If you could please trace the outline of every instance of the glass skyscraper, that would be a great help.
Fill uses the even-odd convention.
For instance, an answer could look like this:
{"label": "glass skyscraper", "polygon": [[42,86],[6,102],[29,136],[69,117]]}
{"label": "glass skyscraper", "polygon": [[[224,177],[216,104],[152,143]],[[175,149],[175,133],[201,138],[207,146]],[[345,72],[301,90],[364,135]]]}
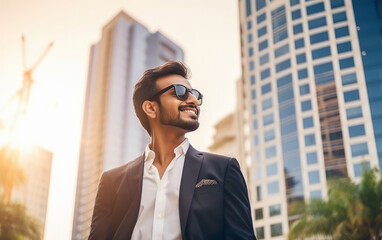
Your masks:
{"label": "glass skyscraper", "polygon": [[252,202],[255,231],[259,239],[286,239],[290,224],[299,217],[290,214],[289,209],[294,202],[327,197],[327,178],[335,176],[349,176],[357,180],[361,176],[362,166],[382,169],[382,0],[376,0],[272,0],[239,0],[242,54],[242,66],[247,92],[246,103],[250,111],[249,116],[251,147],[251,162],[249,178],[250,197]]}

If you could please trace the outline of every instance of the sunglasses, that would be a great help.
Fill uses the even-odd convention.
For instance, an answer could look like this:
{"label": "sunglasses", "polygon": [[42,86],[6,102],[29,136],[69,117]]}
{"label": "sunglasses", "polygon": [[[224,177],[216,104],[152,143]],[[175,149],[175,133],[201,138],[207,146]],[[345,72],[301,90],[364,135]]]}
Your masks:
{"label": "sunglasses", "polygon": [[185,86],[180,84],[173,84],[161,90],[152,96],[149,100],[152,100],[157,97],[169,90],[173,88],[174,88],[175,94],[177,98],[181,100],[186,100],[188,97],[190,92],[198,101],[197,105],[200,106],[202,103],[203,96],[198,90],[194,89],[189,89]]}

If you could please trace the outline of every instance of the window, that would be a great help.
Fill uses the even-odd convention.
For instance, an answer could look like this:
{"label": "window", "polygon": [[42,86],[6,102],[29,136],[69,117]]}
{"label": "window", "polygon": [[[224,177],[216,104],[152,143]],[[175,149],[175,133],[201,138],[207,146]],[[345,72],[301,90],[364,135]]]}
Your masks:
{"label": "window", "polygon": [[272,176],[278,174],[277,163],[273,163],[266,166],[266,171],[267,177]]}
{"label": "window", "polygon": [[280,223],[276,224],[272,224],[270,225],[271,233],[271,237],[281,236],[283,235],[282,230],[282,224]]}
{"label": "window", "polygon": [[326,30],[325,32],[321,32],[316,34],[312,34],[310,37],[310,42],[312,45],[318,43],[329,40],[328,32]]}
{"label": "window", "polygon": [[262,171],[261,167],[257,167],[255,171],[255,176],[256,180],[261,180],[262,178]]}
{"label": "window", "polygon": [[255,83],[255,75],[251,75],[250,77],[250,81],[251,85],[254,85]]}
{"label": "window", "polygon": [[273,103],[272,98],[269,98],[262,101],[262,109],[265,110],[266,110],[272,107],[273,105]]}
{"label": "window", "polygon": [[265,26],[259,29],[258,30],[258,38],[259,38],[267,33],[267,27]]}
{"label": "window", "polygon": [[344,69],[354,67],[354,61],[353,57],[348,57],[350,58],[341,59],[339,60],[340,68],[340,69]]}
{"label": "window", "polygon": [[289,45],[287,44],[284,45],[276,49],[274,55],[275,53],[275,58],[279,57],[288,53],[289,53]]}
{"label": "window", "polygon": [[304,69],[298,70],[298,79],[303,79],[308,78],[308,72],[306,68]]}
{"label": "window", "polygon": [[254,104],[252,106],[252,113],[253,115],[257,114],[257,106],[258,105]]}
{"label": "window", "polygon": [[269,54],[268,53],[263,55],[260,57],[260,65],[262,65],[269,62]]}
{"label": "window", "polygon": [[339,54],[342,53],[350,51],[352,51],[352,47],[350,42],[345,42],[343,43],[337,44],[337,51]]}
{"label": "window", "polygon": [[256,91],[257,90],[253,89],[251,91],[251,97],[252,99],[256,99]]}
{"label": "window", "polygon": [[308,128],[313,127],[314,123],[313,122],[313,118],[311,117],[306,117],[308,118],[304,118],[303,121],[303,125],[304,129]]}
{"label": "window", "polygon": [[304,111],[302,112],[307,111],[312,109],[311,100],[308,100],[301,102],[301,110]]}
{"label": "window", "polygon": [[248,43],[251,43],[253,40],[253,35],[252,34],[248,34],[247,39]]}
{"label": "window", "polygon": [[361,107],[354,107],[346,109],[346,113],[347,117],[348,120],[358,118],[363,116]]}
{"label": "window", "polygon": [[301,2],[298,0],[290,0],[290,5],[293,6],[298,4]]}
{"label": "window", "polygon": [[351,149],[352,157],[354,157],[366,155],[368,154],[368,148],[367,143],[360,143],[356,144],[353,144],[351,145]]}
{"label": "window", "polygon": [[354,100],[359,100],[360,98],[358,90],[354,90],[350,91],[344,92],[344,98],[345,102],[356,101]]}
{"label": "window", "polygon": [[267,142],[275,139],[275,133],[274,129],[271,129],[264,132],[264,141]]}
{"label": "window", "polygon": [[254,52],[252,47],[251,46],[248,50],[248,53],[249,57],[253,56]]}
{"label": "window", "polygon": [[288,84],[292,82],[292,76],[293,75],[289,74],[288,75],[281,77],[277,79],[277,87],[279,88]]}
{"label": "window", "polygon": [[333,15],[333,23],[337,23],[339,22],[346,21],[347,19],[346,12],[344,11],[345,12],[341,12],[334,14]]}
{"label": "window", "polygon": [[298,54],[296,57],[296,60],[297,64],[304,63],[306,62],[306,54],[304,53],[300,53],[302,54]]}
{"label": "window", "polygon": [[251,5],[251,0],[246,0],[246,16],[250,16],[252,14]]}
{"label": "window", "polygon": [[295,121],[291,122],[287,124],[283,124],[281,130],[281,136],[283,137],[289,134],[294,133],[297,131],[297,126]]}
{"label": "window", "polygon": [[270,75],[270,69],[268,68],[262,71],[261,71],[260,75],[262,81],[263,80],[269,77]]}
{"label": "window", "polygon": [[313,69],[314,69],[315,81],[316,85],[320,85],[328,83],[334,81],[333,67],[332,62],[326,62],[328,63],[324,63],[315,65]]}
{"label": "window", "polygon": [[312,51],[312,58],[315,59],[326,57],[331,55],[331,51],[329,46],[321,48],[320,48]]}
{"label": "window", "polygon": [[307,11],[307,15],[310,15],[321,12],[325,10],[324,3],[322,2],[320,3],[314,4],[309,6],[308,5],[306,9]]}
{"label": "window", "polygon": [[289,106],[284,108],[280,108],[279,111],[280,119],[283,119],[295,114],[295,109],[294,104],[290,104]]}
{"label": "window", "polygon": [[302,37],[301,39],[295,40],[295,49],[297,49],[301,48],[305,46],[304,41],[304,40]]}
{"label": "window", "polygon": [[273,123],[274,121],[273,114],[271,113],[272,114],[265,115],[263,118],[263,125],[266,126]]}
{"label": "window", "polygon": [[293,99],[294,95],[293,90],[294,89],[290,88],[289,89],[278,92],[278,102],[281,103],[287,101],[291,99]]}
{"label": "window", "polygon": [[260,152],[261,151],[257,150],[255,152],[255,158],[257,162],[260,162],[261,160]]}
{"label": "window", "polygon": [[347,26],[343,27],[335,29],[335,36],[336,38],[340,38],[345,36],[349,36],[349,30]]}
{"label": "window", "polygon": [[322,197],[321,190],[313,190],[315,191],[311,191],[310,194],[311,199],[322,199]]}
{"label": "window", "polygon": [[257,186],[256,188],[257,192],[256,190],[257,196],[257,201],[262,201],[262,190],[261,186]]}
{"label": "window", "polygon": [[255,65],[254,61],[250,61],[249,63],[249,67],[250,71],[253,71],[255,69]]}
{"label": "window", "polygon": [[309,184],[315,184],[320,183],[319,171],[310,171],[308,174]]}
{"label": "window", "polygon": [[301,23],[300,24],[294,25],[293,28],[293,32],[295,35],[299,33],[303,32],[303,27]]}
{"label": "window", "polygon": [[259,43],[259,51],[261,51],[267,48],[268,48],[268,42],[269,41],[265,40]]}
{"label": "window", "polygon": [[252,21],[248,21],[247,24],[247,28],[248,30],[252,29]]}
{"label": "window", "polygon": [[331,0],[330,3],[331,3],[331,7],[332,9],[344,6],[344,0]]}
{"label": "window", "polygon": [[271,84],[269,83],[267,84],[266,84],[261,87],[261,91],[262,95],[263,95],[270,92],[271,90]]}
{"label": "window", "polygon": [[273,38],[274,43],[277,43],[287,38],[288,36],[287,30],[286,27],[282,27],[284,28],[280,28],[280,30],[276,31],[274,31]]}
{"label": "window", "polygon": [[315,135],[313,134],[307,134],[309,135],[305,135],[305,146],[311,146],[316,144],[315,139]]}
{"label": "window", "polygon": [[257,239],[265,239],[264,228],[265,227],[258,227],[254,230],[256,231],[256,235]]}
{"label": "window", "polygon": [[292,20],[298,19],[301,18],[301,11],[298,9],[294,11],[292,11]]}
{"label": "window", "polygon": [[324,26],[326,26],[326,18],[324,17],[318,17],[320,18],[313,19],[309,21],[308,22],[308,26],[310,30],[313,29],[318,28]]}
{"label": "window", "polygon": [[281,62],[277,64],[276,65],[276,72],[279,72],[284,70],[290,68],[291,64],[290,59],[288,59],[286,60]]}
{"label": "window", "polygon": [[[254,138],[254,145],[257,146],[259,145],[259,139],[258,135],[255,135]],[[256,121],[256,126],[257,124],[257,120],[253,120]]]}
{"label": "window", "polygon": [[353,165],[354,171],[354,173],[355,177],[359,177],[362,176],[363,172],[369,170],[370,170],[370,162],[364,162],[360,163],[357,163]]}
{"label": "window", "polygon": [[266,159],[268,159],[272,158],[276,156],[276,147],[274,146],[269,146],[271,147],[267,147],[265,150],[265,155]]}
{"label": "window", "polygon": [[299,87],[300,91],[300,95],[305,95],[310,93],[310,91],[309,84],[305,84],[303,85],[302,85]]}
{"label": "window", "polygon": [[269,195],[274,194],[280,193],[279,192],[279,185],[278,181],[274,181],[267,184],[268,193]]}
{"label": "window", "polygon": [[264,13],[258,16],[257,17],[257,24],[259,24],[264,21],[265,21],[266,17],[266,14]]}
{"label": "window", "polygon": [[346,74],[341,76],[342,82],[343,85],[347,85],[352,84],[357,82],[357,77],[355,73],[349,73],[351,74]]}
{"label": "window", "polygon": [[269,206],[269,215],[272,216],[276,216],[281,214],[281,206],[280,204],[277,204]]}
{"label": "window", "polygon": [[255,209],[255,218],[256,220],[263,219],[263,209],[261,208],[257,208],[259,209]]}
{"label": "window", "polygon": [[365,135],[365,129],[363,124],[359,124],[361,125],[350,126],[349,129],[349,135],[352,139],[352,137],[356,137]]}
{"label": "window", "polygon": [[266,4],[265,0],[256,0],[256,10],[258,11],[266,6]]}
{"label": "window", "polygon": [[308,165],[316,164],[318,162],[317,153],[315,152],[310,152],[306,154],[307,162]]}

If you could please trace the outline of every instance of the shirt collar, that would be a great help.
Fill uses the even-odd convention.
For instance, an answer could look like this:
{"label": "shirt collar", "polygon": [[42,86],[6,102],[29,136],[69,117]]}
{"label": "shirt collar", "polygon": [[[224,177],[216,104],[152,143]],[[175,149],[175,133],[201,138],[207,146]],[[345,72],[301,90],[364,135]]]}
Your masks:
{"label": "shirt collar", "polygon": [[[188,138],[185,138],[174,150],[174,152],[176,156],[177,157],[184,154],[185,155],[188,150],[190,144]],[[145,150],[145,162],[151,163],[154,161],[155,157],[155,152],[152,150],[151,150],[149,146],[151,144],[147,144]]]}

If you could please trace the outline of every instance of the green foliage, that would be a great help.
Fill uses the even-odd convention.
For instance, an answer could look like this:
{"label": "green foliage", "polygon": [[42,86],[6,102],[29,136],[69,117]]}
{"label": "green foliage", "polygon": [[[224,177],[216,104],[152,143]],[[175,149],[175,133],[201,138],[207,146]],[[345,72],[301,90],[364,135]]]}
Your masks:
{"label": "green foliage", "polygon": [[382,181],[380,173],[377,169],[364,171],[361,182],[358,186],[348,178],[342,179],[330,179],[328,182],[329,191],[327,200],[313,200],[309,203],[300,203],[295,205],[291,211],[295,214],[299,214],[300,218],[292,224],[288,237],[290,239],[303,239],[306,237],[317,235],[326,236],[331,236],[334,240],[339,239],[353,239],[351,240],[376,239],[382,235]]}

